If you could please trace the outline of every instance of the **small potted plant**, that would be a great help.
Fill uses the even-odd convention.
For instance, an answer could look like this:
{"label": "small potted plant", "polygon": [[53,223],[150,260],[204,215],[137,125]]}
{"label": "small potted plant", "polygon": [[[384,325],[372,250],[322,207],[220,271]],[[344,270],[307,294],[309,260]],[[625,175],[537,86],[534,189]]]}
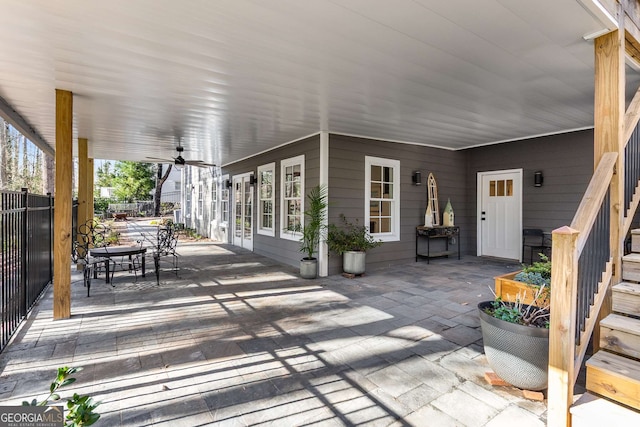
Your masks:
{"label": "small potted plant", "polygon": [[546,290],[542,297],[547,305],[549,301],[549,287],[551,283],[551,260],[541,252],[540,257],[540,261],[536,262],[531,265],[524,265],[522,270],[495,277],[495,294],[500,297],[511,301],[518,295],[523,295],[523,303],[527,304],[531,304],[536,293],[539,288],[544,285]]}
{"label": "small potted plant", "polygon": [[307,196],[308,208],[304,213],[305,219],[305,226],[298,228],[301,233],[300,245],[300,249],[306,256],[301,259],[300,266],[300,273],[302,278],[312,279],[317,277],[317,259],[314,254],[318,250],[319,242],[325,233],[326,227],[325,223],[327,203],[327,191],[325,186],[316,186],[310,190]]}
{"label": "small potted plant", "polygon": [[339,226],[332,224],[329,225],[327,237],[327,243],[329,250],[343,256],[343,271],[350,274],[359,275],[364,273],[366,262],[366,251],[382,244],[382,241],[373,238],[366,227],[358,224],[357,218],[354,222],[349,222],[343,214],[339,215],[343,225]]}
{"label": "small potted plant", "polygon": [[549,342],[549,320],[550,312],[548,303],[545,303],[545,292],[547,288],[543,283],[537,290],[533,298],[533,304],[523,304],[524,295],[518,295],[513,302],[506,301],[499,297],[491,301],[479,302],[478,307],[483,339],[484,349],[489,365],[499,377],[516,387],[528,390],[542,390],[547,387]]}

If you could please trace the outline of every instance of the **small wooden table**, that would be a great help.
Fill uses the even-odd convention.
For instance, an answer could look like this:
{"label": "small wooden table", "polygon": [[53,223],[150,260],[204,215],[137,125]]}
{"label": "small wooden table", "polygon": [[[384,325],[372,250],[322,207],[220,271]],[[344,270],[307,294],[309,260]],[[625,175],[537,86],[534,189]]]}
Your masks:
{"label": "small wooden table", "polygon": [[126,221],[127,219],[127,213],[125,212],[117,212],[112,214],[115,221],[122,220]]}
{"label": "small wooden table", "polygon": [[[134,255],[142,255],[142,260],[141,267],[142,277],[145,277],[145,261],[147,249],[139,246],[106,246],[108,247],[94,248],[90,249],[89,254],[94,257],[102,258],[123,257],[128,256],[130,261]],[[105,262],[106,276],[106,282],[110,284],[110,262]]]}

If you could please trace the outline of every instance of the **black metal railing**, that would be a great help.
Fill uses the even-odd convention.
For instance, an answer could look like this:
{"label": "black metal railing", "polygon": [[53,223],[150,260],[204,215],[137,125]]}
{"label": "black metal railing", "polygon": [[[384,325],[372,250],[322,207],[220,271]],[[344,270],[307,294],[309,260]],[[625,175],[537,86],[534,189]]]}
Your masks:
{"label": "black metal railing", "polygon": [[640,179],[640,124],[637,125],[625,147],[625,166],[624,201],[625,213],[630,207],[633,195]]}
{"label": "black metal railing", "polygon": [[598,291],[598,284],[606,267],[606,263],[610,260],[610,198],[609,190],[607,192],[594,223],[588,238],[578,260],[578,269],[577,288],[576,345],[580,344],[579,339],[581,332],[584,332],[586,321],[589,315],[591,305],[593,305],[595,297]]}
{"label": "black metal railing", "polygon": [[51,282],[53,275],[53,253],[52,249],[53,215],[53,199],[50,195],[46,196],[31,194],[25,188],[21,192],[0,190],[0,337],[0,352],[4,349],[9,340],[47,285]]}

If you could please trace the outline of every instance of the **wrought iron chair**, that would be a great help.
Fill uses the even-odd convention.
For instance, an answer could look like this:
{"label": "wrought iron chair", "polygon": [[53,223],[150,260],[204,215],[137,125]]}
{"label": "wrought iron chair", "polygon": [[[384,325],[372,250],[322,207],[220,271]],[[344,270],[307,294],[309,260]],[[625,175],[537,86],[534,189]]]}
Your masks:
{"label": "wrought iron chair", "polygon": [[524,263],[525,257],[525,252],[526,248],[529,248],[530,257],[530,261],[529,265],[533,263],[534,254],[544,253],[546,247],[544,241],[544,234],[543,230],[539,229],[523,229],[522,246],[522,259]]}
{"label": "wrought iron chair", "polygon": [[153,256],[157,284],[159,285],[160,271],[160,266],[161,258],[166,257],[172,257],[172,269],[178,278],[178,253],[176,252],[176,248],[178,240],[178,228],[172,225],[173,226],[159,227],[155,237],[152,237],[148,234],[143,234],[143,241],[150,243],[147,247],[147,253],[151,252]]}
{"label": "wrought iron chair", "polygon": [[99,223],[92,219],[79,226],[75,238],[72,243],[72,262],[80,266],[83,271],[83,281],[84,285],[87,289],[87,297],[90,297],[91,277],[97,278],[98,271],[107,271],[107,263],[111,262],[108,258],[96,257],[89,255],[92,248],[109,246],[109,238],[111,231],[106,225]]}
{"label": "wrought iron chair", "polygon": [[172,269],[176,275],[177,278],[178,274],[178,256],[176,249],[178,239],[177,230],[172,225],[171,227],[161,228],[158,229],[157,242],[156,246],[153,251],[154,264],[156,273],[157,284],[159,285],[160,259],[163,257],[172,257]]}

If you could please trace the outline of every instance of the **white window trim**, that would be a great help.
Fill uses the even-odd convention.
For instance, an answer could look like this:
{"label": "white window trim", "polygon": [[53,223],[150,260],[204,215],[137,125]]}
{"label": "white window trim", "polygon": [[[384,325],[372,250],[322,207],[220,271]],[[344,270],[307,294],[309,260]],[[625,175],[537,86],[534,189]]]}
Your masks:
{"label": "white window trim", "polygon": [[[219,197],[219,222],[221,227],[228,227],[228,219],[230,216],[230,205],[231,201],[230,192],[230,188],[227,188],[226,185],[227,181],[230,179],[229,174],[221,175],[220,192]],[[227,198],[226,202],[227,210],[227,221],[223,221],[223,193],[225,190],[227,193]]]}
{"label": "white window trim", "polygon": [[300,165],[301,175],[300,174],[301,184],[301,194],[300,198],[301,202],[301,218],[300,223],[301,227],[304,227],[304,216],[305,188],[305,156],[303,155],[281,160],[280,185],[280,230],[279,237],[283,239],[299,241],[303,233],[287,230],[286,225],[286,206],[284,198],[285,192],[285,168],[289,166]]}
{"label": "white window trim", "polygon": [[198,182],[196,198],[197,198],[197,205],[196,207],[198,220],[203,218],[203,214],[205,199],[205,193],[204,184],[202,180],[198,181]]}
{"label": "white window trim", "polygon": [[[262,165],[257,168],[257,184],[256,189],[257,193],[257,210],[258,214],[257,223],[257,233],[261,235],[271,236],[275,236],[275,226],[276,222],[275,213],[276,215],[275,206],[276,179],[275,170],[275,162],[273,162],[268,164]],[[272,186],[271,198],[265,200],[271,201],[273,209],[272,212],[272,228],[266,228],[262,227],[262,219],[263,213],[261,210],[261,203],[263,200],[261,196],[261,173],[271,171],[273,177]]]}
{"label": "white window trim", "polygon": [[219,210],[219,182],[217,178],[213,178],[211,181],[210,195],[211,199],[210,214],[210,220],[213,221],[218,222]]}
{"label": "white window trim", "polygon": [[371,183],[371,166],[374,165],[393,168],[393,182],[394,188],[392,202],[392,220],[391,225],[392,231],[389,233],[371,233],[371,235],[377,239],[387,242],[392,241],[400,241],[400,161],[396,160],[369,156],[365,156],[365,210],[364,214],[365,224],[369,229],[370,219]]}

